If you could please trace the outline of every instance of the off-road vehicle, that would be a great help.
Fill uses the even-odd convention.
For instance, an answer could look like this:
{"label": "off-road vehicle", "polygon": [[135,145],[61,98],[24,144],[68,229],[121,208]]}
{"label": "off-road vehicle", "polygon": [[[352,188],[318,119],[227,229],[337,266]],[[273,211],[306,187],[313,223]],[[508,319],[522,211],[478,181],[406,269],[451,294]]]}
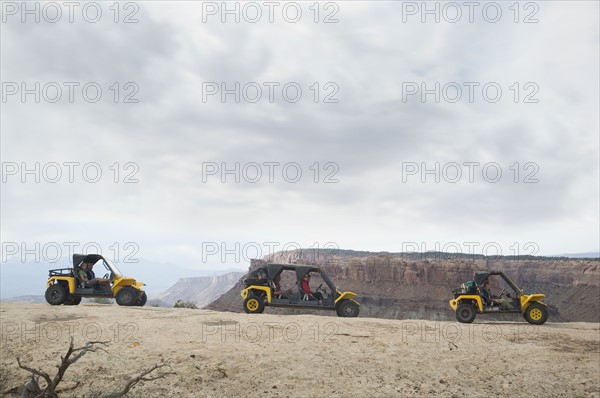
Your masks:
{"label": "off-road vehicle", "polygon": [[[472,323],[478,314],[522,313],[527,322],[538,325],[545,323],[548,317],[548,313],[547,306],[541,301],[545,294],[524,294],[522,289],[517,286],[512,280],[502,272],[496,271],[490,272],[475,272],[472,281],[468,281],[462,284],[460,288],[452,290],[454,298],[449,301],[450,306],[455,312],[457,320],[462,323]],[[506,287],[502,290],[498,296],[488,297],[483,290],[482,284],[492,276],[500,277],[505,283]],[[503,304],[498,304],[498,301],[503,301]],[[513,291],[507,293],[507,289]]]}
{"label": "off-road vehicle", "polygon": [[[78,305],[83,297],[90,298],[115,298],[118,304],[124,306],[144,306],[147,299],[146,293],[140,288],[146,284],[129,277],[125,277],[111,261],[98,254],[73,254],[73,268],[50,269],[45,296],[47,302],[52,305]],[[103,278],[111,281],[107,284],[99,284],[94,287],[87,286],[77,275],[82,263],[102,265],[106,273]]]}
{"label": "off-road vehicle", "polygon": [[[354,300],[356,294],[352,292],[340,292],[324,271],[317,267],[308,265],[269,264],[253,272],[250,277],[244,281],[244,289],[240,292],[243,299],[243,307],[246,313],[263,313],[265,306],[310,309],[335,310],[339,317],[356,317],[359,313],[359,303]],[[313,293],[320,292],[323,300],[319,300],[302,288],[302,280],[306,274],[312,274],[320,277],[323,281]],[[284,271],[293,271],[293,286],[289,286],[281,292],[277,292],[276,285],[278,279]]]}

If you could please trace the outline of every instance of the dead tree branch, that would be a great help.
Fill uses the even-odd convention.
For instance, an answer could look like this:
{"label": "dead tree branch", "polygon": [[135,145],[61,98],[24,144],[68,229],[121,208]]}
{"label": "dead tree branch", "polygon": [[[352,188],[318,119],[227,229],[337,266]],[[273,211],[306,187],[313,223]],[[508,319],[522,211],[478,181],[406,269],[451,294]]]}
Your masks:
{"label": "dead tree branch", "polygon": [[[48,373],[42,371],[22,364],[19,357],[17,361],[20,368],[32,373],[32,379],[28,381],[23,392],[22,398],[28,398],[32,396],[36,398],[53,398],[58,397],[56,389],[63,378],[65,373],[70,366],[81,358],[88,352],[95,352],[99,350],[106,352],[107,351],[97,345],[105,345],[109,342],[101,341],[92,341],[88,342],[82,347],[74,348],[73,344],[73,340],[71,337],[69,347],[64,357],[61,357],[61,364],[56,366],[58,370],[55,376],[51,379]],[[33,375],[41,376],[46,382],[46,387],[42,390]]]}
{"label": "dead tree branch", "polygon": [[[63,379],[64,375],[69,367],[89,352],[106,351],[102,346],[106,346],[108,342],[104,341],[92,341],[88,342],[82,347],[74,348],[73,343],[73,339],[71,339],[68,349],[64,357],[61,357],[61,363],[55,366],[59,369],[52,379],[48,373],[25,365],[21,363],[20,358],[17,357],[17,362],[20,368],[25,370],[31,373],[31,379],[26,383],[21,398],[57,398],[57,387]],[[121,391],[104,396],[103,398],[118,398],[125,395],[140,382],[157,380],[169,375],[175,375],[176,373],[170,370],[170,366],[166,364],[155,365],[145,370],[139,375],[129,380]],[[46,385],[44,389],[40,388],[38,382],[40,377],[46,381]],[[61,390],[64,391],[71,390],[79,386],[80,382],[78,381],[75,386]],[[165,368],[169,369],[165,371],[154,372]]]}
{"label": "dead tree branch", "polygon": [[151,373],[157,370],[167,367],[170,369],[170,366],[166,364],[162,364],[160,365],[156,365],[144,371],[138,376],[131,379],[127,383],[121,391],[102,397],[105,398],[118,398],[123,396],[129,392],[131,388],[132,388],[140,382],[145,381],[152,381],[163,378],[168,375],[175,375],[176,373],[172,371],[160,372],[151,375]]}

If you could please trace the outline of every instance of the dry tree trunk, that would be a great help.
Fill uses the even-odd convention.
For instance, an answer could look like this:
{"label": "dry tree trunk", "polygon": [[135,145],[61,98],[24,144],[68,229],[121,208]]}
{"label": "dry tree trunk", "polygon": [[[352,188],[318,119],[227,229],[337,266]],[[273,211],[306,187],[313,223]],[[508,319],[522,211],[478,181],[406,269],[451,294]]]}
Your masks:
{"label": "dry tree trunk", "polygon": [[[65,356],[61,358],[61,363],[57,366],[58,370],[55,376],[52,379],[46,372],[24,365],[20,362],[20,358],[17,357],[17,362],[20,368],[28,371],[32,374],[32,378],[25,386],[23,393],[22,398],[28,398],[33,396],[35,398],[54,398],[58,397],[56,390],[57,387],[62,380],[67,369],[84,355],[88,352],[95,352],[98,350],[105,351],[103,348],[96,345],[105,345],[109,342],[97,341],[92,341],[88,342],[82,347],[74,348],[72,337],[69,346]],[[34,375],[41,377],[46,381],[46,387],[42,390],[39,386],[37,379],[34,378]]]}
{"label": "dry tree trunk", "polygon": [[[31,378],[25,385],[21,398],[58,398],[57,392],[57,388],[67,370],[72,364],[76,362],[88,352],[95,352],[99,350],[106,352],[107,351],[98,345],[106,346],[108,342],[104,341],[92,341],[88,342],[82,347],[74,348],[73,343],[72,337],[69,346],[65,356],[61,358],[61,364],[57,365],[58,371],[52,379],[46,372],[24,365],[20,362],[20,358],[17,357],[17,362],[20,368],[26,370],[31,373]],[[140,382],[160,379],[168,375],[175,375],[175,372],[169,371],[159,372],[153,375],[154,371],[171,366],[164,364],[156,365],[144,371],[139,375],[129,380],[121,391],[104,396],[103,398],[118,398],[125,395],[136,385]],[[39,386],[38,380],[41,376],[46,382],[46,387],[42,390]],[[80,384],[77,381],[77,385],[68,389],[74,389]]]}
{"label": "dry tree trunk", "polygon": [[26,383],[25,384],[23,392],[21,396],[21,398],[29,398],[32,394],[39,395],[42,391],[38,383],[39,376],[38,375],[37,379],[33,373],[30,380]]}

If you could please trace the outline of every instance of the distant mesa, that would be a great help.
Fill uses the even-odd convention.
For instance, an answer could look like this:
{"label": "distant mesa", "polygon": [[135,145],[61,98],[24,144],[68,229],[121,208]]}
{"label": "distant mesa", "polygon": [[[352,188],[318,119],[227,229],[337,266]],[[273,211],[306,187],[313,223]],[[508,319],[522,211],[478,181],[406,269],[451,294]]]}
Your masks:
{"label": "distant mesa", "polygon": [[[284,263],[300,263],[317,265],[325,269],[334,283],[343,290],[357,292],[361,307],[361,316],[400,319],[454,320],[454,315],[448,305],[452,289],[457,287],[463,282],[472,278],[473,272],[477,270],[502,270],[527,292],[538,292],[546,294],[545,302],[549,305],[551,321],[567,321],[600,322],[600,259],[591,257],[579,258],[566,258],[526,256],[518,259],[508,256],[487,257],[482,255],[431,253],[397,253],[339,250],[332,255],[331,250],[302,249],[293,251],[279,252],[261,259],[251,261],[249,269],[253,270],[269,262]],[[243,288],[241,279],[227,292],[206,307],[211,310],[242,312],[242,307],[239,293]],[[508,314],[510,320],[516,320],[520,316]]]}

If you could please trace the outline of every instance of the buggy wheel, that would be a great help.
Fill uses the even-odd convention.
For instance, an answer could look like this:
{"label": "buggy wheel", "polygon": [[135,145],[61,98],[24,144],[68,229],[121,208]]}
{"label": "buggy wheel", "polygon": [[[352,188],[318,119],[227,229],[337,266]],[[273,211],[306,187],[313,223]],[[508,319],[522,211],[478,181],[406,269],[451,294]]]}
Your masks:
{"label": "buggy wheel", "polygon": [[138,292],[134,288],[130,286],[125,287],[121,288],[115,297],[118,305],[123,306],[131,306],[135,305],[138,298]]}
{"label": "buggy wheel", "polygon": [[357,317],[359,313],[359,306],[356,302],[349,300],[345,299],[341,300],[336,309],[337,315],[340,317]]}
{"label": "buggy wheel", "polygon": [[263,300],[259,298],[252,294],[250,294],[244,301],[244,310],[246,313],[253,314],[263,313],[265,305]]}
{"label": "buggy wheel", "polygon": [[64,304],[65,305],[79,305],[82,299],[80,296],[77,296],[69,295]]}
{"label": "buggy wheel", "polygon": [[543,324],[547,321],[548,315],[547,307],[539,303],[535,302],[530,304],[527,308],[524,313],[524,317],[526,321],[532,324],[539,325]]}
{"label": "buggy wheel", "polygon": [[461,303],[456,310],[456,319],[461,323],[472,323],[476,317],[476,313],[475,309],[472,304]]}
{"label": "buggy wheel", "polygon": [[62,284],[58,283],[51,286],[46,290],[45,295],[46,300],[49,304],[54,305],[60,305],[66,302],[67,298],[67,290]]}
{"label": "buggy wheel", "polygon": [[142,292],[138,299],[136,303],[137,306],[143,306],[146,304],[147,300],[147,296],[145,292]]}

